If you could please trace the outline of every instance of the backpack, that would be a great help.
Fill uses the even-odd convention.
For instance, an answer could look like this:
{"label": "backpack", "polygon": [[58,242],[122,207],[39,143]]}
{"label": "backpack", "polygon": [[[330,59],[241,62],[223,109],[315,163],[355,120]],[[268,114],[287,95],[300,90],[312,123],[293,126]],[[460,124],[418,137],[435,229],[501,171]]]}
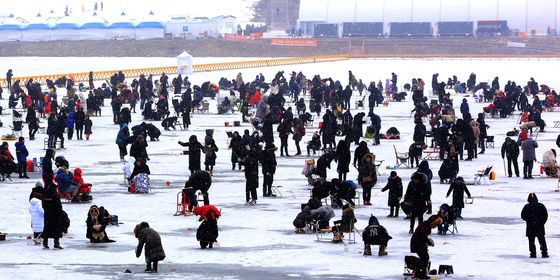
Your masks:
{"label": "backpack", "polygon": [[387,134],[400,135],[400,132],[394,127],[390,127],[387,131],[386,135]]}

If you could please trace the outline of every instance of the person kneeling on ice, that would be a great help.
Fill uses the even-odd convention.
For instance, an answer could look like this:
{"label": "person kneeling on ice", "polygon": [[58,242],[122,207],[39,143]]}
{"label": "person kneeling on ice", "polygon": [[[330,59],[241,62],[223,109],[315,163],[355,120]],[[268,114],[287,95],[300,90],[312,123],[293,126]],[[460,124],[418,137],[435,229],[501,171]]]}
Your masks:
{"label": "person kneeling on ice", "polygon": [[380,245],[378,255],[381,256],[387,255],[386,249],[388,241],[392,238],[384,227],[379,224],[379,222],[375,216],[371,215],[369,219],[368,225],[363,231],[362,238],[364,242],[364,256],[372,255],[371,250],[371,245]]}
{"label": "person kneeling on ice", "polygon": [[102,207],[98,207],[94,205],[90,207],[86,221],[87,229],[86,234],[86,238],[90,239],[90,243],[98,243],[115,242],[109,239],[105,231],[105,229],[111,218],[107,211]]}
{"label": "person kneeling on ice", "polygon": [[79,168],[75,168],[73,175],[73,180],[78,186],[78,200],[83,202],[92,200],[92,198],[90,194],[92,184],[86,183],[84,183],[84,181],[82,177],[82,170]]}
{"label": "person kneeling on ice", "polygon": [[204,206],[194,208],[193,213],[198,216],[200,216],[199,221],[203,221],[202,222],[197,230],[196,238],[200,243],[200,249],[213,248],[213,244],[217,242],[217,239],[219,235],[218,229],[217,220],[221,215],[219,210],[215,207],[211,205],[206,205]]}
{"label": "person kneeling on ice", "polygon": [[431,233],[431,229],[436,227],[442,223],[442,218],[437,215],[432,215],[425,221],[420,224],[416,229],[411,237],[410,246],[411,253],[416,253],[420,259],[416,258],[416,265],[409,265],[407,262],[407,266],[415,271],[415,275],[417,279],[431,279],[427,275],[427,268],[430,258],[428,252],[428,246],[435,246],[434,241],[428,237]]}
{"label": "person kneeling on ice", "polygon": [[333,197],[332,208],[342,208],[343,204],[342,199],[349,203],[353,206],[355,206],[353,199],[356,195],[357,184],[351,180],[347,180],[342,182],[337,178],[330,180],[335,190],[335,192],[332,197]]}
{"label": "person kneeling on ice", "polygon": [[330,207],[326,205],[322,205],[324,206],[321,206],[316,209],[311,210],[311,214],[314,220],[318,221],[319,230],[320,229],[324,229],[329,228],[329,224],[331,217],[332,219],[335,215],[334,210]]}
{"label": "person kneeling on ice", "polygon": [[343,235],[344,231],[348,233],[354,230],[354,225],[357,221],[354,214],[354,207],[349,204],[345,204],[342,208],[342,215],[341,220],[334,221],[334,226],[332,227],[333,237],[332,243],[338,243],[342,242]]}
{"label": "person kneeling on ice", "polygon": [[305,206],[302,210],[296,217],[293,222],[294,227],[296,228],[295,233],[305,233],[305,230],[306,224],[312,221],[311,209],[309,206]]}
{"label": "person kneeling on ice", "polygon": [[133,185],[129,188],[129,192],[138,193],[148,193],[149,189],[149,178],[150,170],[144,158],[138,157],[135,162],[133,171],[127,180]]}
{"label": "person kneeling on ice", "polygon": [[138,244],[135,251],[137,259],[140,256],[144,247],[145,252],[146,272],[157,272],[158,262],[164,260],[166,256],[164,250],[162,246],[160,235],[156,231],[151,228],[147,222],[143,222],[136,225],[134,231],[135,236],[138,240]]}

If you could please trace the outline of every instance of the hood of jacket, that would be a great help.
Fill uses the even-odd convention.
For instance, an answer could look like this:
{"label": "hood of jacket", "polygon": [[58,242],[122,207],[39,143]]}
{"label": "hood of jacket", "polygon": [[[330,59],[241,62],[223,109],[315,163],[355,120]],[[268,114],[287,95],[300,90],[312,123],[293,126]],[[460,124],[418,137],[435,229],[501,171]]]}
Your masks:
{"label": "hood of jacket", "polygon": [[378,220],[375,216],[371,215],[369,219],[368,225],[371,226],[375,225],[379,225],[379,221]]}
{"label": "hood of jacket", "polygon": [[538,202],[538,199],[535,193],[530,193],[528,197],[527,202],[531,203],[534,202]]}
{"label": "hood of jacket", "polygon": [[79,168],[75,168],[74,173],[75,176],[81,177],[82,175],[82,170]]}

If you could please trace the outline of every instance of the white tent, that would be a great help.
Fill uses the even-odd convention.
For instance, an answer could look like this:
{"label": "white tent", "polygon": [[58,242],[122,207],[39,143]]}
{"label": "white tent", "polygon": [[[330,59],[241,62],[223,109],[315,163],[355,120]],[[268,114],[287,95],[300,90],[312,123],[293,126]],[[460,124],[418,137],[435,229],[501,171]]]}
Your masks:
{"label": "white tent", "polygon": [[154,15],[152,11],[148,16],[140,21],[135,25],[135,37],[137,40],[150,39],[159,39],[164,38],[165,29],[165,25],[158,19]]}
{"label": "white tent", "polygon": [[42,18],[40,14],[38,16],[31,20],[28,24],[23,27],[22,36],[22,41],[47,41],[51,40],[51,25],[47,21]]}
{"label": "white tent", "polygon": [[79,26],[76,19],[71,17],[67,16],[58,21],[51,29],[51,40],[79,40]]}
{"label": "white tent", "polygon": [[103,19],[96,16],[84,19],[79,27],[79,40],[103,40],[107,39],[107,27]]}
{"label": "white tent", "polygon": [[16,18],[11,17],[11,18],[6,19],[2,25],[0,25],[0,41],[21,41],[22,39],[22,26],[20,22],[15,19]]}
{"label": "white tent", "polygon": [[112,40],[121,39],[135,39],[135,27],[133,23],[129,20],[123,12],[120,17],[113,21],[108,27],[107,34],[107,38]]}
{"label": "white tent", "polygon": [[185,75],[187,75],[192,74],[193,70],[192,68],[193,62],[193,57],[185,51],[184,52],[177,56],[178,70],[178,74]]}

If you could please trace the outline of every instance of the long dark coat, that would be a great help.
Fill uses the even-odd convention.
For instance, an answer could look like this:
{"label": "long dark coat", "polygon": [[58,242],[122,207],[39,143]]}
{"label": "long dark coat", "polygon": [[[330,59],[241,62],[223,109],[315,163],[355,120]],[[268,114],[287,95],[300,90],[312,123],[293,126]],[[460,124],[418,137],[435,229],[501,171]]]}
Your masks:
{"label": "long dark coat", "polygon": [[145,251],[145,258],[146,262],[151,262],[164,260],[166,256],[164,250],[162,246],[160,235],[154,230],[148,226],[148,224],[143,222],[134,229],[135,235],[138,240],[138,244],[136,250],[136,255],[138,258],[141,254],[143,247]]}
{"label": "long dark coat", "polygon": [[42,204],[44,211],[44,228],[42,236],[44,238],[61,238],[64,230],[62,221],[63,217],[63,211],[61,202],[59,198],[56,193],[56,189],[53,187],[48,187],[44,192]]}
{"label": "long dark coat", "polygon": [[453,196],[452,203],[453,208],[464,208],[464,193],[465,193],[470,197],[472,196],[471,195],[463,180],[459,178],[456,180],[451,184],[447,193],[447,197],[448,196],[453,192]]}
{"label": "long dark coat", "polygon": [[396,176],[394,177],[389,177],[386,186],[380,191],[384,192],[388,190],[389,190],[388,201],[388,206],[399,206],[400,200],[402,198],[403,190],[402,180],[400,177]]}
{"label": "long dark coat", "polygon": [[189,170],[192,172],[199,170],[201,170],[201,152],[204,147],[199,141],[198,143],[196,136],[192,135],[189,139],[189,142],[185,143],[183,142],[179,142],[180,145],[183,146],[189,147]]}
{"label": "long dark coat", "polygon": [[349,147],[347,143],[342,141],[341,141],[337,147],[336,151],[338,162],[338,164],[337,169],[338,173],[348,173],[349,171],[349,167],[351,160],[351,155]]}
{"label": "long dark coat", "polygon": [[526,222],[526,237],[540,237],[545,235],[545,228],[544,226],[547,221],[548,215],[546,207],[542,204],[538,202],[537,195],[531,194],[528,199],[529,203],[525,205],[523,209],[521,214],[521,218]]}

